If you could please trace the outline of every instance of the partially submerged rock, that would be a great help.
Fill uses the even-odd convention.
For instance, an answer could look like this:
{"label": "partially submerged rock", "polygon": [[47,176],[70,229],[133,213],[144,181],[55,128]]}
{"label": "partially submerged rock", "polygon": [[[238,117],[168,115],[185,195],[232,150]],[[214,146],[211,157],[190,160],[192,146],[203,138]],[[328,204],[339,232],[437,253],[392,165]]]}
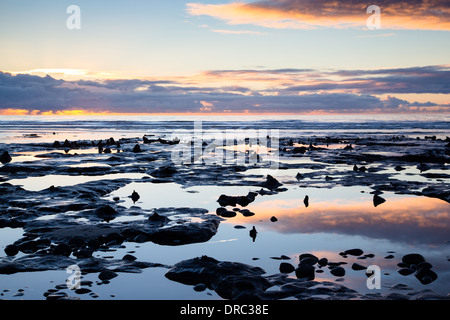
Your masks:
{"label": "partially submerged rock", "polygon": [[260,295],[272,285],[262,275],[266,272],[260,268],[236,262],[224,262],[205,256],[201,257],[183,261],[178,263],[165,274],[167,278],[174,281],[189,285],[203,284],[210,289],[216,291],[222,298],[235,300],[242,299],[260,299]]}

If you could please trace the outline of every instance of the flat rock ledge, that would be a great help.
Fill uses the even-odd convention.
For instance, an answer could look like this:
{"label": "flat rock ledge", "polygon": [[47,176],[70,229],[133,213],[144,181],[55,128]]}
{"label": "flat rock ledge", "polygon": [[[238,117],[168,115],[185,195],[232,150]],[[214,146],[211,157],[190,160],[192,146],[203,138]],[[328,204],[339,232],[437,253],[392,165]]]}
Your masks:
{"label": "flat rock ledge", "polygon": [[[265,271],[258,267],[236,262],[220,261],[207,256],[204,256],[178,262],[164,275],[170,280],[195,287],[200,285],[214,291],[223,299],[236,300],[276,300],[290,298],[295,298],[301,300],[387,300],[397,299],[392,293],[384,296],[378,293],[374,294],[362,294],[341,284],[328,281],[317,281],[291,278],[284,274],[276,274],[265,277]],[[408,299],[427,299],[427,296],[421,295],[412,296],[401,295]],[[448,296],[434,295],[430,298],[442,300],[450,299]]]}

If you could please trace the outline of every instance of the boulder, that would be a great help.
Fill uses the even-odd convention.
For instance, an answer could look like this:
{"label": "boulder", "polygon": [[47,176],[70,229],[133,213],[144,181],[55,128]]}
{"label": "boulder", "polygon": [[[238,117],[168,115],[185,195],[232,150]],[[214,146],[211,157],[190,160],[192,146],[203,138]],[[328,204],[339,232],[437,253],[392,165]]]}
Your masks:
{"label": "boulder", "polygon": [[4,152],[0,154],[0,161],[2,164],[6,164],[12,161],[12,158],[8,152],[9,151],[4,151]]}

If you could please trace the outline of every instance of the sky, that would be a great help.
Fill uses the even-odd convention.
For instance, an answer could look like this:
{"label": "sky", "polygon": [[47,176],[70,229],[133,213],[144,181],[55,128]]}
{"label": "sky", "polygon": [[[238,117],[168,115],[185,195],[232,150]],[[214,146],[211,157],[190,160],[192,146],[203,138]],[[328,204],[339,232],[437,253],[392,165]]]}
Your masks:
{"label": "sky", "polygon": [[[95,114],[124,113],[281,114],[402,113],[450,113],[450,2],[438,0],[374,0],[369,2],[358,0],[339,1],[325,0],[204,0],[198,1],[164,0],[90,0],[0,0],[0,115],[19,114]],[[66,10],[72,5],[79,7],[79,13]],[[380,11],[366,10],[374,4]]]}

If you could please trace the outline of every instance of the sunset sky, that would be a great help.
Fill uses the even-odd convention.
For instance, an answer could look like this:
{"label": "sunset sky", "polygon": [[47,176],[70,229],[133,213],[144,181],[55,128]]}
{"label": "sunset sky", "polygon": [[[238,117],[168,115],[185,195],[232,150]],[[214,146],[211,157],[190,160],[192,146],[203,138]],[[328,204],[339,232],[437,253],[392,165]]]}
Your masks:
{"label": "sunset sky", "polygon": [[[0,114],[150,113],[240,113],[263,114],[278,113],[309,114],[332,113],[404,113],[450,112],[450,2],[436,0],[375,0],[370,2],[355,0],[337,2],[329,0],[204,0],[200,2],[175,0],[91,1],[17,0],[0,2]],[[381,10],[381,29],[369,29],[365,21],[372,15],[366,12],[368,5],[377,5]],[[80,6],[80,30],[70,30],[65,23],[71,15],[65,12],[70,5]]]}

